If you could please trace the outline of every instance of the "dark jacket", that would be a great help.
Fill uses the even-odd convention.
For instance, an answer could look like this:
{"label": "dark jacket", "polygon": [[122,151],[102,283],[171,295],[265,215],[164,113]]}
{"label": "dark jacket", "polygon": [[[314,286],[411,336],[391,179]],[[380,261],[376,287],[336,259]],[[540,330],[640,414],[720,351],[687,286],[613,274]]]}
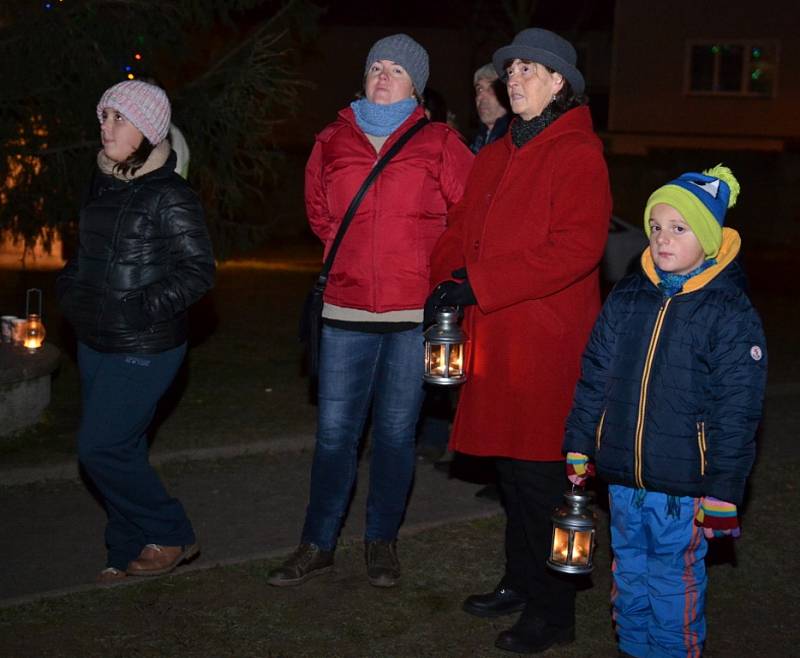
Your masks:
{"label": "dark jacket", "polygon": [[469,147],[472,152],[476,154],[485,146],[498,140],[504,136],[508,130],[511,120],[515,116],[510,112],[497,119],[490,132],[484,124],[473,139]]}
{"label": "dark jacket", "polygon": [[97,172],[80,215],[78,255],[68,262],[57,281],[57,292],[63,313],[75,329],[78,339],[99,352],[156,353],[180,346],[187,338],[187,309],[212,287],[215,268],[211,245],[200,200],[184,180],[174,172],[175,156],[174,151],[160,168],[127,181]]}
{"label": "dark jacket", "polygon": [[681,292],[667,299],[657,287],[658,278],[648,249],[642,259],[643,271],[622,279],[612,291],[594,328],[582,362],[582,373],[568,420],[563,450],[581,452],[595,459],[598,474],[610,483],[684,496],[711,496],[738,505],[742,502],[745,482],[755,459],[755,431],[761,416],[767,369],[765,340],[761,323],[744,290],[744,275],[735,258],[739,249],[738,233],[724,228],[723,245],[716,264],[688,281]]}

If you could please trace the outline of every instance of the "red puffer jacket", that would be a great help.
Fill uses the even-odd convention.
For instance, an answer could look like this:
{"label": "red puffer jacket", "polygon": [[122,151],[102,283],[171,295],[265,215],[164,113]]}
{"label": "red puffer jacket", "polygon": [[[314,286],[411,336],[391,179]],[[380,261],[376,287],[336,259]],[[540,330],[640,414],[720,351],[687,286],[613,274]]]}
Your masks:
{"label": "red puffer jacket", "polygon": [[[429,291],[430,257],[434,244],[445,229],[448,209],[460,200],[474,158],[457,133],[442,123],[430,123],[414,136],[388,164],[365,195],[339,248],[325,291],[325,301],[338,306],[375,312],[421,309]],[[378,154],[356,122],[350,107],[339,112],[339,118],[318,134],[306,168],[305,197],[310,227],[324,243],[326,256],[349,204],[374,165],[399,137],[424,115],[419,106],[386,141]]]}

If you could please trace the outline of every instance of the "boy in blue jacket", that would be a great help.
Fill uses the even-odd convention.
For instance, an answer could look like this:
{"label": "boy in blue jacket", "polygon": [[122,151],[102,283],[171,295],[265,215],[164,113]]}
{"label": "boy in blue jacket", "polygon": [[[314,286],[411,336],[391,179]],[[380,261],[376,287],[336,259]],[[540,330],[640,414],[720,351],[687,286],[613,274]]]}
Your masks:
{"label": "boy in blue jacket", "polygon": [[614,557],[612,603],[621,656],[700,658],[706,634],[704,604],[707,581],[704,560],[708,538],[739,534],[737,512],[755,456],[755,433],[761,416],[766,376],[766,350],[762,324],[744,290],[744,274],[735,259],[741,246],[738,232],[723,226],[726,210],[734,205],[740,186],[730,170],[720,165],[702,173],[686,173],[653,192],[647,203],[643,219],[650,246],[641,256],[642,271],[626,277],[612,290],[595,325],[582,361],[582,374],[567,423],[564,444],[569,479],[580,486],[593,471],[609,483],[611,541]]}

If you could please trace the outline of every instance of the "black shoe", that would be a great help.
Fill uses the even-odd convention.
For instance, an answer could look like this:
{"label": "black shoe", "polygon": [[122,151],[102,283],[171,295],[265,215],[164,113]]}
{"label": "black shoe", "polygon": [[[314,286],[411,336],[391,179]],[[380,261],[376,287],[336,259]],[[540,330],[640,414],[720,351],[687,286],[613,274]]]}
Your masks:
{"label": "black shoe", "polygon": [[433,468],[438,471],[448,475],[450,474],[452,460],[440,460],[433,463]]}
{"label": "black shoe", "polygon": [[521,654],[532,654],[542,652],[554,645],[560,645],[572,643],[575,638],[574,625],[567,627],[554,626],[539,618],[530,619],[523,616],[511,628],[499,634],[495,643],[495,647],[508,651]]}
{"label": "black shoe", "polygon": [[508,588],[499,587],[490,593],[472,595],[466,598],[462,605],[462,609],[466,612],[479,617],[492,618],[516,613],[524,609],[527,601],[526,597]]}
{"label": "black shoe", "polygon": [[438,446],[425,444],[419,444],[416,449],[416,457],[418,461],[434,464],[444,456],[447,448]]}
{"label": "black shoe", "polygon": [[279,567],[270,571],[267,580],[268,584],[279,587],[300,585],[313,577],[329,572],[333,567],[333,551],[324,551],[314,544],[301,544],[287,560]]}
{"label": "black shoe", "polygon": [[400,575],[400,566],[396,549],[396,541],[389,542],[381,540],[367,541],[365,547],[365,557],[367,565],[367,573],[370,584],[376,587],[392,587],[397,585]]}
{"label": "black shoe", "polygon": [[500,496],[498,488],[495,484],[487,484],[487,485],[478,490],[475,494],[475,497],[478,498],[490,501],[497,502],[500,500]]}

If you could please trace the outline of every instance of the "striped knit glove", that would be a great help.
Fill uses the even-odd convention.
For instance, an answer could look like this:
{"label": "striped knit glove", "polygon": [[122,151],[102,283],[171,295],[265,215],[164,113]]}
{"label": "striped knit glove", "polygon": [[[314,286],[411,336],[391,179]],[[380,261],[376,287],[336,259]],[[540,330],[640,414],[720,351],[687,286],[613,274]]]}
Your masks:
{"label": "striped knit glove", "polygon": [[736,505],[710,497],[704,497],[702,501],[694,522],[696,526],[703,528],[704,536],[709,539],[727,536],[739,537],[741,533],[739,528]]}
{"label": "striped knit glove", "polygon": [[584,486],[588,477],[594,476],[595,472],[594,465],[589,462],[589,457],[583,453],[575,452],[568,452],[566,458],[566,471],[567,477],[572,484],[582,487]]}

